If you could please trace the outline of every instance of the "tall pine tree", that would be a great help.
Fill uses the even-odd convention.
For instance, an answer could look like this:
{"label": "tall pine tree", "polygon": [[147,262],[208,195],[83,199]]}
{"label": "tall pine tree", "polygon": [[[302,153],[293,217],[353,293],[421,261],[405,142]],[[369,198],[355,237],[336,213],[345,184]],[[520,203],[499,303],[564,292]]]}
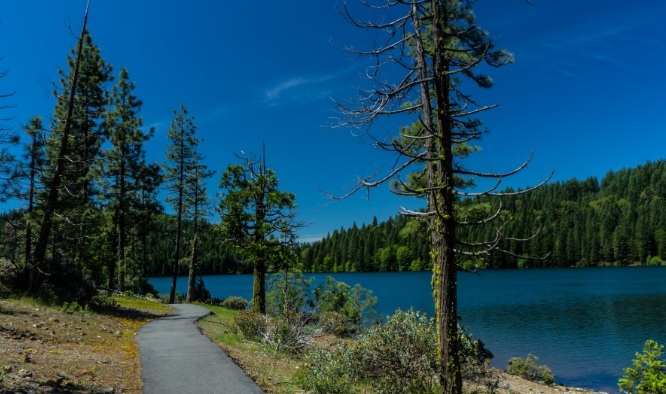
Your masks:
{"label": "tall pine tree", "polygon": [[[68,60],[70,72],[61,74],[62,90],[59,94],[52,126],[52,133],[47,144],[47,168],[45,179],[46,191],[40,199],[40,206],[43,212],[39,234],[35,247],[34,256],[35,263],[41,265],[40,272],[50,274],[65,269],[79,276],[84,276],[83,265],[89,261],[91,235],[90,228],[95,218],[93,195],[92,163],[97,159],[103,137],[98,127],[105,104],[103,91],[105,82],[109,80],[111,68],[101,57],[98,48],[93,44],[87,29],[88,6],[84,15],[81,33],[76,46]],[[36,290],[39,280],[28,285],[31,289]],[[51,256],[46,255],[51,242]],[[58,281],[57,276],[51,276],[51,280]],[[57,226],[59,231],[52,231]]]}
{"label": "tall pine tree", "polygon": [[[199,219],[203,211],[198,210],[203,207],[205,189],[202,180],[210,176],[201,162],[202,158],[197,151],[199,139],[195,137],[196,125],[183,104],[178,110],[174,112],[175,118],[171,123],[168,136],[172,143],[166,150],[167,161],[165,177],[170,193],[165,199],[171,204],[176,216],[175,243],[171,266],[172,280],[169,299],[170,304],[175,302],[176,285],[181,254],[181,248],[183,237],[183,220],[194,215]],[[196,251],[196,245],[192,250]]]}
{"label": "tall pine tree", "polygon": [[300,225],[295,219],[295,194],[279,190],[278,179],[274,171],[266,167],[264,152],[259,160],[243,156],[244,164],[229,165],[220,180],[220,202],[218,211],[222,219],[221,229],[225,240],[238,249],[253,266],[253,284],[252,309],[261,313],[266,314],[266,277],[270,264],[279,261],[279,255],[295,240],[295,231]]}
{"label": "tall pine tree", "polygon": [[32,264],[33,230],[35,227],[35,205],[37,196],[41,188],[41,176],[45,162],[45,140],[46,136],[41,117],[37,116],[31,119],[28,124],[24,126],[24,130],[30,141],[24,145],[23,163],[21,167],[20,176],[22,181],[17,196],[21,200],[26,201],[25,212],[24,256],[26,265]]}
{"label": "tall pine tree", "polygon": [[[466,243],[457,238],[457,226],[487,223],[500,214],[459,220],[455,206],[460,195],[471,195],[463,190],[475,184],[475,179],[482,178],[500,179],[521,170],[527,162],[513,171],[498,174],[478,172],[465,167],[465,158],[479,149],[471,143],[480,138],[484,130],[477,115],[496,106],[479,105],[468,92],[471,87],[489,88],[493,80],[478,71],[480,65],[499,67],[512,61],[509,53],[496,49],[488,34],[476,24],[471,0],[388,0],[370,4],[363,2],[372,12],[381,13],[381,23],[358,19],[344,2],[344,9],[350,22],[357,26],[386,35],[382,45],[357,53],[374,57],[374,65],[368,73],[374,88],[364,92],[357,103],[340,107],[347,120],[342,125],[368,129],[379,117],[410,115],[417,120],[411,126],[403,128],[390,138],[376,141],[379,147],[395,153],[399,160],[389,172],[377,178],[362,179],[355,191],[393,182],[393,189],[397,194],[420,197],[426,201],[425,210],[408,210],[404,213],[422,220],[428,225],[433,272],[432,283],[438,333],[441,391],[448,393],[460,393],[462,389],[458,336],[457,293],[457,253],[484,254],[497,247],[502,234],[498,228],[497,236],[480,243]],[[494,194],[496,185],[482,194]],[[384,22],[386,14],[398,17]],[[401,179],[397,175],[411,173]]]}
{"label": "tall pine tree", "polygon": [[150,137],[152,133],[145,133],[141,130],[142,120],[139,114],[142,103],[134,94],[134,83],[130,81],[128,71],[124,67],[120,72],[118,81],[111,94],[110,101],[110,107],[106,114],[104,126],[112,147],[105,152],[104,172],[107,178],[106,197],[109,201],[109,207],[112,211],[116,258],[108,264],[109,282],[109,287],[123,291],[126,285],[126,275],[128,263],[126,254],[128,237],[131,228],[137,224],[137,220],[142,204],[142,193],[144,177],[147,164],[145,160],[145,151],[143,145]]}

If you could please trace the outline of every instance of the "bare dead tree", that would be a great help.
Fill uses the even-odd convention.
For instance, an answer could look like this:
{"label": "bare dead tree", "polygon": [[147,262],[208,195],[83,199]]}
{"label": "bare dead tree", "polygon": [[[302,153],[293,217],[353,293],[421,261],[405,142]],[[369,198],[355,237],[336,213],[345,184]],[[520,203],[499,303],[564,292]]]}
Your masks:
{"label": "bare dead tree", "polygon": [[[343,0],[340,11],[354,26],[374,32],[376,43],[370,50],[347,49],[355,54],[373,59],[365,74],[372,88],[359,91],[358,100],[348,105],[339,102],[342,115],[335,126],[356,128],[371,138],[377,146],[396,155],[394,165],[382,173],[360,179],[350,192],[342,196],[331,196],[338,199],[385,184],[391,184],[393,192],[400,195],[422,197],[427,203],[424,211],[404,208],[402,213],[424,221],[428,224],[433,268],[432,282],[439,342],[440,372],[440,388],[445,393],[460,393],[462,389],[458,340],[457,291],[457,254],[484,255],[500,249],[500,242],[505,236],[499,224],[494,238],[481,242],[464,242],[457,239],[456,230],[458,226],[489,224],[501,218],[501,206],[483,216],[459,219],[456,203],[462,198],[480,195],[499,196],[527,192],[546,183],[550,176],[537,185],[518,192],[505,193],[498,191],[503,179],[519,172],[530,163],[532,155],[512,171],[496,173],[475,171],[465,166],[465,159],[479,149],[473,143],[481,138],[484,131],[478,116],[498,105],[480,105],[468,91],[472,87],[488,88],[492,86],[491,78],[477,71],[478,66],[500,67],[513,61],[510,53],[496,49],[490,36],[476,24],[471,0],[358,0],[360,4],[384,18],[381,22],[357,19],[351,5]],[[377,138],[370,133],[372,124],[382,117],[406,116],[416,119],[412,124],[385,138]],[[494,185],[482,191],[473,190],[479,179],[496,179]]]}

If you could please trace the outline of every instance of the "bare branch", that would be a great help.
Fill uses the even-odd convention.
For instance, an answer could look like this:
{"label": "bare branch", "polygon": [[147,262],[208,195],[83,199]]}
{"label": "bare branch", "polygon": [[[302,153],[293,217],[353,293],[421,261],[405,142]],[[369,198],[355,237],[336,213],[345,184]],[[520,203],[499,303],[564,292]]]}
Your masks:
{"label": "bare branch", "polygon": [[470,197],[474,197],[486,195],[489,195],[500,186],[502,180],[500,177],[495,184],[495,185],[490,188],[480,192],[464,192],[457,190],[456,189],[455,194],[459,196]]}
{"label": "bare branch", "polygon": [[417,162],[420,158],[414,158],[407,161],[391,171],[389,174],[380,179],[376,180],[372,180],[372,178],[360,179],[351,191],[341,196],[337,196],[324,191],[322,191],[326,196],[334,200],[341,200],[346,198],[354,194],[362,189],[369,189],[384,184],[398,174],[404,169]]}
{"label": "bare branch", "polygon": [[497,209],[494,214],[490,216],[477,221],[470,222],[466,221],[457,221],[457,224],[460,225],[466,226],[467,225],[481,225],[486,224],[496,219],[500,214],[502,210],[503,206],[502,202],[500,200],[500,203]]}
{"label": "bare branch", "polygon": [[400,207],[400,213],[405,216],[420,218],[426,218],[435,215],[435,211],[426,211],[428,212],[416,211],[410,210],[404,207]]}
{"label": "bare branch", "polygon": [[554,174],[555,169],[553,168],[547,178],[543,180],[543,181],[536,185],[523,190],[520,190],[516,192],[506,192],[488,193],[488,195],[495,196],[508,196],[524,194],[539,188],[543,186],[550,181]]}

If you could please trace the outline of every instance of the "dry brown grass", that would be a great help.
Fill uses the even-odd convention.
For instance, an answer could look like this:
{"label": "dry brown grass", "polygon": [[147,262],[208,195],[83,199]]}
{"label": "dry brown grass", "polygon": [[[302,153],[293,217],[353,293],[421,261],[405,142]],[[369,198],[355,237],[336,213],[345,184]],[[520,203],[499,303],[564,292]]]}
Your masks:
{"label": "dry brown grass", "polygon": [[87,393],[142,392],[141,369],[135,336],[141,326],[154,317],[165,314],[166,310],[156,306],[153,310],[120,307],[111,309],[108,314],[98,314],[76,308],[65,311],[61,308],[47,307],[30,300],[1,300],[0,305],[0,392],[29,392],[42,393],[63,391]]}

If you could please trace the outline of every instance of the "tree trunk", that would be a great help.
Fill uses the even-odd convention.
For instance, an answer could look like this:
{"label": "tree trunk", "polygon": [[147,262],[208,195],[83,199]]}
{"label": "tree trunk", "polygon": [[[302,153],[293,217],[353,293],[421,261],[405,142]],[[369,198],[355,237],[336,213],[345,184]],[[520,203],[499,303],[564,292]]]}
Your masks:
{"label": "tree trunk", "polygon": [[192,249],[188,279],[187,301],[190,302],[194,294],[196,278],[197,258],[198,227],[199,207],[199,178],[198,165],[195,169],[194,191],[193,189],[194,197],[193,206],[194,210],[193,215],[193,232],[194,234],[192,242]]}
{"label": "tree trunk", "polygon": [[[258,253],[258,258],[255,262],[253,277],[253,292],[252,309],[266,315],[266,292],[265,287],[267,267],[265,253],[262,245],[261,247],[262,252]],[[266,186],[263,182],[265,181],[265,152],[262,156],[263,164],[260,166],[259,177],[262,181],[259,186],[258,193],[255,199],[255,225],[254,240],[256,245],[261,245],[265,242],[265,236],[263,228],[266,215],[266,207],[265,202]]]}
{"label": "tree trunk", "polygon": [[178,268],[180,256],[179,253],[181,238],[181,226],[182,214],[179,209],[177,217],[176,238],[176,242],[173,261],[172,262],[172,281],[170,290],[169,303],[173,305],[176,301],[176,288],[178,272]]}
{"label": "tree trunk", "polygon": [[[87,22],[89,6],[89,0],[85,11],[80,37],[79,38],[77,56],[75,62],[67,112],[60,146],[55,168],[49,189],[48,197],[44,211],[41,228],[35,249],[34,257],[36,264],[42,264],[48,274],[50,267],[46,266],[46,253],[53,223],[53,218],[58,200],[61,178],[64,171],[65,160],[68,150],[68,142],[72,121],[73,112],[75,104],[76,89],[78,81],[82,50]],[[39,284],[31,283],[32,287]],[[36,290],[35,287],[29,290]]]}
{"label": "tree trunk", "polygon": [[[107,261],[107,268],[108,272],[107,281],[107,289],[110,290],[115,289],[115,278],[117,262],[117,258],[115,261],[112,257],[109,257]],[[113,234],[117,242],[118,236],[118,213],[116,209],[113,213],[113,220],[112,218],[113,226]]]}
{"label": "tree trunk", "polygon": [[433,289],[435,300],[439,348],[439,356],[441,363],[442,388],[446,394],[462,394],[462,378],[460,365],[457,312],[457,271],[455,251],[455,234],[454,189],[455,181],[453,169],[453,129],[451,109],[449,66],[446,56],[445,25],[449,19],[447,14],[449,7],[448,0],[433,1],[432,11],[433,15],[434,74],[441,76],[440,83],[435,83],[434,90],[437,111],[436,138],[435,142],[436,156],[439,159],[433,172],[436,189],[432,208],[436,211],[434,231],[431,235],[432,249],[435,255],[433,270]]}
{"label": "tree trunk", "polygon": [[126,225],[125,220],[125,190],[124,167],[124,163],[121,163],[120,178],[120,196],[118,218],[118,231],[117,248],[118,278],[118,284],[117,288],[122,292],[125,286],[125,276],[126,272],[125,259]]}
{"label": "tree trunk", "polygon": [[193,300],[195,288],[196,280],[197,250],[197,244],[198,240],[196,232],[192,241],[192,247],[188,278],[188,283],[186,301],[190,302]]}
{"label": "tree trunk", "polygon": [[266,278],[267,268],[266,264],[263,260],[255,263],[253,275],[253,291],[252,308],[253,310],[262,314],[266,314]]}
{"label": "tree trunk", "polygon": [[174,304],[176,300],[176,288],[180,255],[181,232],[182,222],[182,215],[184,200],[184,195],[185,155],[184,134],[185,132],[184,125],[181,124],[179,146],[180,153],[179,158],[179,168],[178,166],[179,175],[177,211],[176,246],[175,244],[174,258],[172,264],[172,282],[170,292],[169,303]]}
{"label": "tree trunk", "polygon": [[120,164],[118,180],[119,193],[118,198],[118,229],[117,250],[118,276],[118,284],[117,288],[122,292],[125,288],[126,268],[126,258],[125,254],[126,242],[126,224],[127,200],[126,160],[127,160],[126,144],[127,146],[124,130],[121,125],[120,152]]}

